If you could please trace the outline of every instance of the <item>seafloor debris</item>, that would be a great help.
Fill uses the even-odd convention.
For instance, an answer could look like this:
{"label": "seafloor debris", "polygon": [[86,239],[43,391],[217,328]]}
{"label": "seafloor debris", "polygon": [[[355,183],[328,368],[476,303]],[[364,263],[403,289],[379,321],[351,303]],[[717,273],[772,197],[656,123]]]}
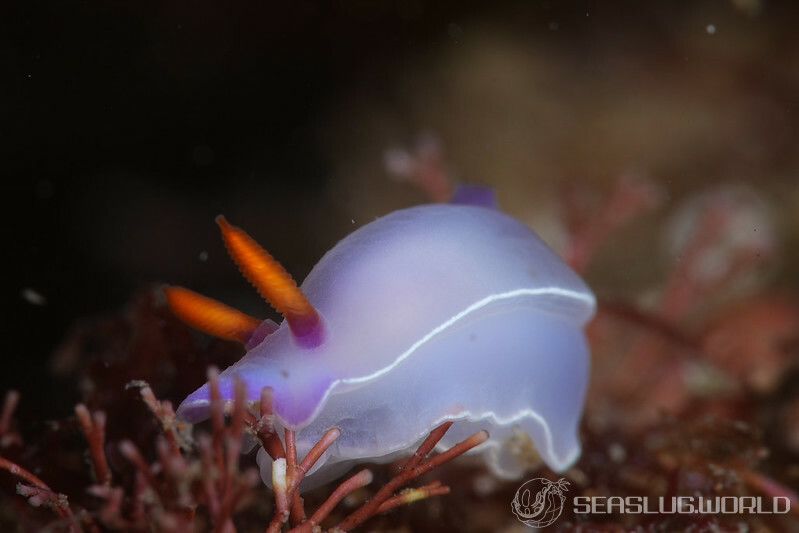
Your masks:
{"label": "seafloor debris", "polygon": [[[267,532],[279,532],[290,522],[293,533],[316,531],[344,498],[372,483],[374,476],[370,470],[364,469],[340,483],[309,517],[306,513],[304,499],[300,496],[299,488],[304,476],[341,434],[337,427],[329,430],[301,461],[297,456],[295,433],[287,429],[282,442],[272,422],[271,391],[264,389],[256,415],[246,403],[244,384],[238,381],[234,401],[226,420],[225,406],[219,391],[218,372],[214,368],[208,373],[211,389],[211,433],[198,436],[196,443],[191,440],[189,427],[177,419],[170,403],[158,400],[146,382],[131,382],[160,425],[163,433],[154,440],[155,459],[150,459],[129,439],[114,444],[133,470],[116,477],[109,466],[106,444],[106,414],[102,411],[91,412],[83,403],[75,407],[75,414],[87,445],[94,482],[84,491],[95,498],[94,504],[74,511],[66,495],[56,492],[36,475],[14,462],[0,456],[0,468],[18,479],[17,492],[35,508],[43,506],[53,510],[59,521],[48,526],[73,532],[109,530],[190,532],[198,528],[222,532],[236,531],[235,514],[258,498],[259,476],[255,468],[239,468],[240,456],[248,434],[258,439],[273,458],[273,517],[266,528]],[[402,463],[395,475],[372,496],[338,522],[333,529],[347,532],[370,519],[406,504],[449,493],[450,489],[437,480],[415,488],[401,490],[409,483],[485,441],[489,436],[482,430],[438,455],[429,455],[453,423],[445,423],[434,430],[411,457]],[[7,398],[2,425],[8,428],[17,396],[12,391]]]}
{"label": "seafloor debris", "polygon": [[[182,530],[255,531],[287,529],[314,530],[316,525],[356,527],[369,517],[371,530],[478,531],[519,530],[509,507],[519,482],[486,479],[486,471],[465,459],[437,469],[437,480],[424,477],[416,489],[402,490],[406,483],[481,440],[479,433],[451,451],[424,459],[447,427],[439,428],[402,469],[397,465],[375,466],[346,475],[341,483],[321,487],[299,496],[295,489],[314,457],[338,438],[334,428],[307,458],[295,457],[294,435],[271,432],[268,391],[255,412],[238,406],[226,415],[219,406],[209,426],[191,429],[175,418],[171,405],[204,380],[208,366],[228,366],[242,354],[239,346],[194,334],[170,315],[154,289],[137,294],[122,314],[79,323],[54,356],[53,370],[79,383],[83,403],[75,409],[75,417],[42,425],[14,418],[19,395],[8,392],[0,416],[0,530]],[[773,236],[765,236],[769,246],[753,254],[750,240],[729,239],[725,232],[741,230],[734,218],[750,216],[734,202],[717,201],[714,209],[699,210],[696,228],[712,227],[674,245],[680,258],[646,299],[609,299],[600,287],[600,313],[591,330],[593,358],[592,388],[582,428],[583,456],[565,476],[571,482],[567,495],[676,497],[685,495],[786,497],[793,504],[789,515],[735,515],[577,514],[566,505],[555,528],[606,531],[640,527],[664,530],[796,529],[799,509],[795,487],[799,486],[799,367],[799,302],[789,294],[762,289],[762,277],[754,276],[778,252]],[[610,216],[604,231],[586,231],[576,218],[568,225],[578,241],[568,246],[580,267],[589,272],[595,255],[612,243],[612,231],[656,204],[657,196],[644,184],[625,181],[610,196],[636,202],[617,211],[597,202],[597,217]],[[274,493],[257,483],[253,457],[241,453],[243,435],[257,436],[276,460]],[[561,477],[540,467],[528,477]],[[720,252],[724,269],[715,269]],[[429,497],[449,493],[445,499]]]}

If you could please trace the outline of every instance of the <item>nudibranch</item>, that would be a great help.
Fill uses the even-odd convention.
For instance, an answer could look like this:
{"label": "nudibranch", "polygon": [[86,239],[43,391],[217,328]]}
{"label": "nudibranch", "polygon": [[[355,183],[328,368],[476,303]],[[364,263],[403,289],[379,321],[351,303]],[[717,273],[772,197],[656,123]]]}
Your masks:
{"label": "nudibranch", "polygon": [[[278,424],[297,431],[297,450],[304,454],[330,427],[339,427],[342,435],[315,466],[329,475],[309,474],[320,479],[342,471],[354,461],[386,462],[411,451],[430,430],[445,421],[456,421],[439,446],[448,447],[476,431],[486,428],[491,438],[477,449],[491,469],[501,477],[517,477],[524,473],[525,462],[508,442],[522,434],[528,434],[542,460],[555,471],[565,471],[580,455],[578,426],[585,398],[589,371],[589,348],[582,328],[595,312],[595,297],[582,280],[530,229],[510,216],[470,198],[466,203],[425,205],[395,211],[356,230],[328,251],[298,287],[287,272],[247,234],[221,217],[217,219],[230,255],[257,290],[285,319],[280,325],[268,320],[263,322],[187,290],[175,287],[166,289],[168,301],[178,316],[204,332],[246,344],[247,355],[219,375],[223,398],[230,402],[237,377],[245,382],[249,399],[256,402],[263,387],[272,388],[274,413]],[[196,423],[210,416],[208,383],[184,399],[177,412],[185,420]],[[271,480],[269,455],[260,449],[258,459],[265,482]]]}

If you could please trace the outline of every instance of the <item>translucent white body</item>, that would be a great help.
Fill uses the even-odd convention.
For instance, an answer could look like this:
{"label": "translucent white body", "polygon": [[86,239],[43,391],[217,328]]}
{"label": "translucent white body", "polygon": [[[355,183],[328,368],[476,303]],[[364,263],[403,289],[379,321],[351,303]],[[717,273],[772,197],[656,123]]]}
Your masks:
{"label": "translucent white body", "polygon": [[[311,350],[295,344],[286,322],[220,376],[224,397],[231,398],[234,375],[247,383],[249,397],[256,401],[263,386],[273,387],[275,412],[281,424],[298,430],[298,449],[304,453],[329,427],[338,426],[343,434],[316,467],[333,471],[352,461],[386,461],[409,451],[435,426],[446,420],[457,420],[441,444],[447,447],[480,428],[489,430],[490,440],[475,451],[484,453],[490,467],[503,478],[521,476],[525,464],[503,444],[518,430],[529,434],[541,458],[555,471],[565,470],[579,455],[578,425],[583,406],[589,371],[589,352],[582,329],[594,312],[595,299],[588,287],[531,231],[516,220],[493,209],[460,205],[428,205],[398,211],[368,224],[342,240],[320,260],[301,287],[324,321],[324,343]],[[208,417],[208,385],[187,397],[177,413],[192,422]],[[267,480],[270,462],[261,449],[258,459]]]}

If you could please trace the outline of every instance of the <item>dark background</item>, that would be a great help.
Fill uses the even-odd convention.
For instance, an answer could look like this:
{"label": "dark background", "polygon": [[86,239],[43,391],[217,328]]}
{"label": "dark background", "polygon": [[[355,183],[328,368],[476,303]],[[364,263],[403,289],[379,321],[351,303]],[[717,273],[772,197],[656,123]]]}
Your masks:
{"label": "dark background", "polygon": [[[401,114],[406,104],[395,73],[407,71],[436,51],[449,53],[486,27],[555,54],[588,81],[568,86],[563,97],[589,104],[601,91],[613,91],[617,67],[651,82],[670,84],[694,50],[681,40],[687,27],[704,39],[706,22],[719,21],[719,48],[703,53],[724,62],[751,33],[763,42],[738,61],[738,86],[766,101],[775,121],[755,107],[749,113],[764,122],[753,136],[768,139],[769,153],[747,159],[748,179],[792,187],[797,127],[797,50],[795,1],[765,1],[754,11],[747,2],[528,1],[512,2],[307,2],[43,1],[5,2],[0,9],[0,62],[4,76],[0,88],[0,144],[4,224],[2,387],[22,390],[24,411],[51,417],[70,412],[76,384],[58,380],[49,373],[47,359],[78,319],[112,313],[122,308],[137,288],[160,282],[180,283],[263,316],[267,312],[224,256],[212,218],[220,212],[254,233],[300,280],[327,248],[349,231],[356,205],[370,202],[359,195],[358,183],[339,179],[340,164],[329,140],[358,133],[361,122],[347,113],[367,94],[383,108]],[[678,194],[696,184],[695,176],[673,167],[673,173],[652,171]],[[721,146],[707,152],[702,168],[732,168],[725,158],[738,148]],[[591,174],[591,161],[580,167],[583,179],[599,181],[624,170],[610,165]],[[708,101],[725,92],[723,79],[714,87],[712,79],[697,89]],[[436,123],[407,120],[405,140]],[[33,304],[22,296],[30,288],[47,299],[44,305]],[[561,140],[564,166],[572,165],[569,136]],[[426,92],[424,82],[411,80],[402,91]],[[380,202],[365,211],[381,214]],[[401,190],[385,181],[389,194]]]}

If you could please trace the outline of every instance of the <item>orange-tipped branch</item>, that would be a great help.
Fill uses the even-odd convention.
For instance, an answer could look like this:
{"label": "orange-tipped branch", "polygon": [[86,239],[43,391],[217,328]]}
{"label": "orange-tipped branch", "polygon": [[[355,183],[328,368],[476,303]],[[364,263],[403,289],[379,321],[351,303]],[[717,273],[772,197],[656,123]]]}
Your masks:
{"label": "orange-tipped branch", "polygon": [[[405,468],[385,485],[368,501],[344,519],[335,529],[343,531],[348,531],[358,526],[368,519],[381,512],[380,507],[390,499],[392,507],[413,501],[415,496],[423,497],[432,496],[442,490],[438,485],[422,487],[419,493],[410,493],[410,496],[396,495],[400,498],[393,499],[397,490],[412,480],[449,461],[461,455],[471,449],[485,442],[488,438],[488,432],[480,431],[467,438],[446,451],[429,459],[423,460],[414,466]],[[418,453],[420,457],[425,448],[431,449],[443,436],[448,426],[445,424],[435,429],[419,448]],[[414,455],[408,462],[413,465],[416,461]],[[390,510],[384,506],[383,510]]]}
{"label": "orange-tipped branch", "polygon": [[148,487],[152,490],[154,494],[159,495],[158,488],[159,486],[154,472],[137,447],[132,441],[126,439],[119,443],[119,451],[135,468],[145,481]]}
{"label": "orange-tipped branch", "polygon": [[386,500],[378,507],[377,514],[382,514],[391,511],[397,507],[432,497],[449,494],[450,487],[442,485],[440,481],[436,481],[421,487],[408,489],[403,491],[397,495]]}
{"label": "orange-tipped branch", "polygon": [[254,433],[261,443],[262,447],[273,460],[287,457],[284,449],[283,444],[275,432],[273,420],[272,397],[272,389],[269,387],[264,387],[261,391],[259,406],[259,412],[260,418],[256,418],[252,413],[245,412],[245,421],[250,430]]}
{"label": "orange-tipped branch", "polygon": [[188,325],[215,337],[238,342],[245,344],[260,324],[259,320],[217,301],[181,287],[165,287],[164,290],[168,304],[175,315]]}
{"label": "orange-tipped branch", "polygon": [[371,483],[373,479],[373,475],[370,470],[365,469],[360,471],[339,485],[333,492],[308,520],[291,530],[290,533],[309,533],[323,521],[338,504],[343,499],[353,492]]}
{"label": "orange-tipped branch", "polygon": [[139,388],[142,400],[156,418],[160,424],[165,437],[173,453],[180,456],[181,450],[187,450],[191,448],[190,427],[186,422],[178,420],[173,408],[171,402],[158,400],[150,387],[146,382],[138,380],[128,383],[126,388]]}
{"label": "orange-tipped branch", "polygon": [[46,483],[29,471],[13,462],[0,456],[0,470],[4,470],[19,478],[28,484],[52,492],[52,490]]}
{"label": "orange-tipped branch", "polygon": [[416,467],[421,462],[422,462],[444,436],[454,422],[448,421],[443,423],[430,432],[428,436],[409,459],[400,467],[400,472]]}
{"label": "orange-tipped branch", "polygon": [[[297,463],[296,434],[293,430],[285,429],[285,448],[287,463],[287,478],[289,487],[293,486],[293,481],[297,474]],[[292,525],[296,526],[305,520],[306,516],[304,506],[304,502],[300,495],[299,490],[294,490],[290,504],[290,517]]]}
{"label": "orange-tipped branch", "polygon": [[45,489],[35,486],[18,483],[17,488],[17,493],[26,498],[31,505],[36,507],[44,505],[51,509],[60,517],[64,519],[68,522],[68,530],[72,533],[77,533],[81,531],[69,506],[67,498],[65,495],[53,492],[49,489]]}
{"label": "orange-tipped branch", "polygon": [[105,431],[106,417],[104,412],[98,411],[92,414],[84,404],[78,404],[75,408],[75,413],[89,447],[90,456],[96,480],[101,484],[106,485],[110,485],[111,481],[111,474],[105,452]]}
{"label": "orange-tipped branch", "polygon": [[305,512],[302,500],[299,494],[299,486],[305,475],[341,434],[339,428],[331,428],[321,438],[311,449],[302,461],[298,465],[296,455],[296,436],[292,430],[286,430],[286,457],[273,461],[273,486],[276,510],[275,516],[267,528],[267,533],[277,533],[292,516],[292,525],[301,527],[305,517]]}
{"label": "orange-tipped branch", "polygon": [[325,432],[318,442],[314,445],[305,457],[295,468],[295,473],[293,479],[291,480],[290,493],[297,489],[307,473],[316,463],[324,453],[341,435],[341,431],[337,428],[331,428]]}
{"label": "orange-tipped branch", "polygon": [[18,391],[14,390],[9,390],[6,394],[3,403],[2,410],[0,416],[0,448],[5,448],[13,444],[22,445],[22,439],[18,432],[14,431],[13,424],[14,414],[20,399],[20,395]]}
{"label": "orange-tipped branch", "polygon": [[42,480],[26,469],[7,459],[0,457],[0,470],[4,470],[25,482],[17,484],[17,492],[24,497],[33,505],[45,504],[50,508],[60,517],[68,521],[68,530],[72,533],[76,533],[80,530],[65,495],[55,492]]}

